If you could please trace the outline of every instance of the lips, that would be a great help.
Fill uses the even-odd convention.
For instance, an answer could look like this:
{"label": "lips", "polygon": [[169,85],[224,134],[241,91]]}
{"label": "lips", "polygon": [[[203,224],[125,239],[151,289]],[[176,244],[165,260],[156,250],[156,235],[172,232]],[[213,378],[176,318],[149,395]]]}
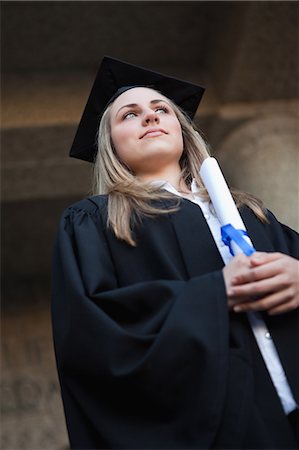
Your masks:
{"label": "lips", "polygon": [[165,130],[158,128],[151,128],[147,130],[140,138],[141,139],[146,136],[153,136],[151,137],[159,136],[161,134],[168,134]]}

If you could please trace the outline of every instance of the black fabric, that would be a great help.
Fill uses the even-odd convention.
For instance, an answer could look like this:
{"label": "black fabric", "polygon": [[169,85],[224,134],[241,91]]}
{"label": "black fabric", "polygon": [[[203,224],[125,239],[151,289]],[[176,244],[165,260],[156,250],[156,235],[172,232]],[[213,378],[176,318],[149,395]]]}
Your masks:
{"label": "black fabric", "polygon": [[106,56],[102,60],[81,119],[70,151],[70,156],[85,160],[90,162],[94,161],[97,151],[97,133],[101,117],[108,104],[112,101],[119,95],[130,88],[140,86],[153,88],[172,100],[185,111],[191,120],[195,114],[202,97],[205,89],[203,87],[156,72]]}
{"label": "black fabric", "polygon": [[299,448],[299,410],[298,408],[289,413],[287,417],[290,425],[292,429],[297,443],[297,447]]}
{"label": "black fabric", "polygon": [[[248,448],[249,439],[261,419],[264,424],[256,429],[254,440],[263,444],[259,448],[279,448],[274,433],[269,432],[275,421],[283,417],[279,401],[263,364],[257,364],[257,357],[250,336],[251,330],[244,314],[229,314],[222,272],[223,263],[207,224],[199,207],[188,200],[182,200],[180,209],[177,213],[146,220],[134,231],[138,245],[134,248],[119,240],[106,227],[107,198],[96,196],[82,201],[67,209],[63,215],[57,238],[53,262],[52,315],[56,357],[70,441],[73,449],[109,448],[136,449],[169,449]],[[280,224],[269,213],[270,225],[264,225],[246,208],[242,214],[255,248],[266,251],[281,251],[299,258],[299,238],[297,233]],[[267,321],[282,361],[293,393],[298,396],[298,365],[297,330],[298,310]],[[293,448],[291,429],[282,427],[282,439],[287,448]],[[269,405],[277,405],[269,421],[261,401]],[[262,401],[259,392],[264,392]]]}

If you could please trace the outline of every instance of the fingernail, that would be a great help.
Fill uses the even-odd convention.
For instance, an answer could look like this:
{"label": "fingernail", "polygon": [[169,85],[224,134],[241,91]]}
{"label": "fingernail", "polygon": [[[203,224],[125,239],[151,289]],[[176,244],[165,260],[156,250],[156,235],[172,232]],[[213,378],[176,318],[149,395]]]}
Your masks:
{"label": "fingernail", "polygon": [[241,312],[242,310],[243,309],[239,306],[236,306],[232,309],[236,312]]}

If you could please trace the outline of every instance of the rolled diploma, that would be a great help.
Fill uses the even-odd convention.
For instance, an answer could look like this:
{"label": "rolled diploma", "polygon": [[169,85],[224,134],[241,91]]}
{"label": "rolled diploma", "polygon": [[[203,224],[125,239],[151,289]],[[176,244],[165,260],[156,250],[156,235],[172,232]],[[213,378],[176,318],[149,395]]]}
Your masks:
{"label": "rolled diploma", "polygon": [[[228,187],[217,161],[212,157],[207,157],[202,164],[199,172],[202,180],[208,192],[215,211],[219,220],[221,225],[231,224],[234,228],[246,231],[246,228],[237,208]],[[241,253],[242,251],[237,244],[232,241],[231,246],[234,254]],[[247,242],[252,246],[252,242],[248,236],[244,236]]]}

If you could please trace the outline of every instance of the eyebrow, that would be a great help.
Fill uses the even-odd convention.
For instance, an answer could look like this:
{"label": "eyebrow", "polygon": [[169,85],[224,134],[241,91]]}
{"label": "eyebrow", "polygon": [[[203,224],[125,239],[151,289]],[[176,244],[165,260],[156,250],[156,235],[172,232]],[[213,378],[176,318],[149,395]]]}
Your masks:
{"label": "eyebrow", "polygon": [[[117,111],[116,115],[118,115],[119,112],[124,108],[134,108],[140,106],[136,103],[130,103],[132,104],[128,104],[123,106]],[[151,105],[156,104],[162,102],[163,102],[167,103],[168,102],[163,99],[155,99],[151,101],[150,102]]]}

